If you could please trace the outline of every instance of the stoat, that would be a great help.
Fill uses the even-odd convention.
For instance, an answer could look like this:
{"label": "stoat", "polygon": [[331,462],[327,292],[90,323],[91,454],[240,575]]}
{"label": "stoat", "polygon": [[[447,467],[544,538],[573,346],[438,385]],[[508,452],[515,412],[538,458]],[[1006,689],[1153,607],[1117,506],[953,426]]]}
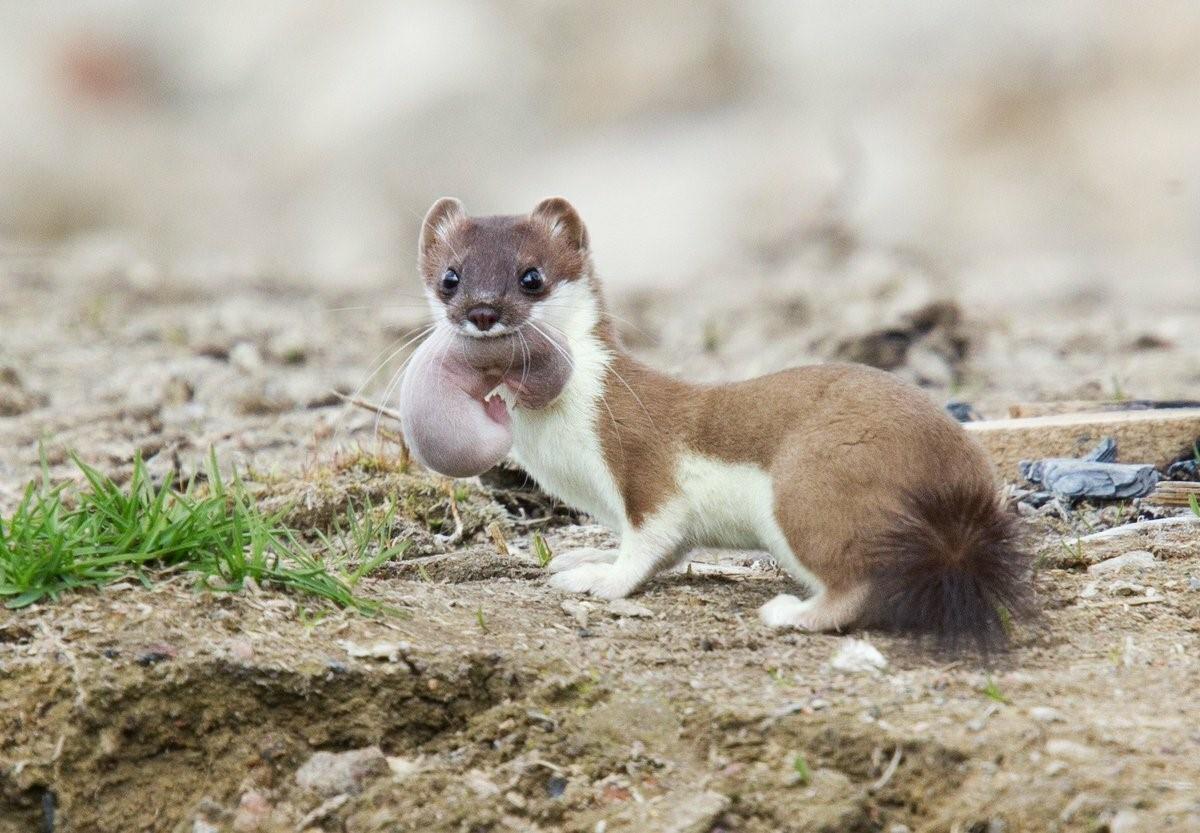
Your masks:
{"label": "stoat", "polygon": [[916,389],[893,376],[865,366],[834,364],[800,367],[741,382],[698,386],[658,372],[631,357],[620,345],[593,268],[587,230],[577,211],[564,198],[545,199],[528,215],[470,217],[457,199],[440,199],[425,216],[418,264],[438,326],[467,340],[519,338],[523,332],[565,344],[571,370],[554,400],[528,408],[502,386],[499,391],[511,409],[512,456],[547,492],[593,516],[621,536],[618,550],[579,549],[557,555],[550,564],[554,588],[609,599],[625,597],[699,547],[762,549],[810,592],[805,599],[782,593],[759,609],[768,626],[820,631],[872,625],[932,634],[945,641],[974,640],[986,648],[1004,642],[1008,617],[1028,607],[1028,556],[1017,540],[1014,520],[1000,506],[989,461],[962,429]]}

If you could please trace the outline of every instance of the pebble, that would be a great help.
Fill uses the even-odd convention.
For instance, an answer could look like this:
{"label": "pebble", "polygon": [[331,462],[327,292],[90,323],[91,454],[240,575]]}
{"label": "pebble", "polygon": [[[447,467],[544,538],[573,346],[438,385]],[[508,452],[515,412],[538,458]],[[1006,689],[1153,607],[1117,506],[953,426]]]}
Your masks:
{"label": "pebble", "polygon": [[361,659],[373,659],[392,662],[398,662],[412,647],[410,643],[404,642],[379,642],[372,645],[363,645],[344,641],[340,643],[351,657]]}
{"label": "pebble", "polygon": [[1052,756],[1077,762],[1085,762],[1094,760],[1097,756],[1095,750],[1083,744],[1068,739],[1054,738],[1046,742],[1046,753]]}
{"label": "pebble", "polygon": [[1200,591],[1200,577],[1193,576],[1189,576],[1188,583],[1188,587],[1189,591]]}
{"label": "pebble", "polygon": [[589,620],[591,605],[585,602],[581,602],[573,599],[569,599],[562,602],[560,606],[563,612],[570,616],[580,628],[587,628]]}
{"label": "pebble", "polygon": [[242,795],[232,823],[232,829],[237,833],[254,833],[263,829],[269,818],[272,808],[262,793],[251,789]]}
{"label": "pebble", "polygon": [[1122,571],[1128,569],[1135,569],[1140,570],[1154,568],[1158,564],[1153,554],[1145,550],[1135,550],[1091,565],[1087,569],[1088,573],[1094,575],[1102,575]]}
{"label": "pebble", "polygon": [[1034,706],[1029,709],[1029,715],[1038,722],[1049,723],[1063,722],[1065,717],[1057,710],[1051,707],[1045,706]]}
{"label": "pebble", "polygon": [[343,793],[328,799],[303,817],[296,826],[297,830],[307,830],[309,826],[324,819],[349,801],[350,796]]}
{"label": "pebble", "polygon": [[862,640],[851,638],[845,640],[830,662],[830,666],[835,670],[850,673],[878,672],[886,668],[888,663],[885,657],[871,644]]}
{"label": "pebble", "polygon": [[668,809],[657,828],[664,833],[706,833],[711,830],[722,813],[727,809],[731,802],[729,798],[721,794],[709,791],[699,794],[681,795],[674,807]]}
{"label": "pebble", "polygon": [[416,774],[421,768],[421,764],[419,760],[397,757],[387,757],[387,763],[389,768],[394,779],[398,781],[404,780]]}
{"label": "pebble", "polygon": [[298,785],[330,798],[342,793],[358,793],[369,778],[390,773],[389,763],[378,745],[340,753],[316,752],[296,773],[295,779]]}
{"label": "pebble", "polygon": [[220,833],[217,827],[204,819],[198,818],[194,820],[192,827],[192,833]]}
{"label": "pebble", "polygon": [[1118,811],[1110,821],[1108,827],[1110,833],[1136,833],[1141,829],[1140,820],[1138,814],[1133,810],[1127,808]]}
{"label": "pebble", "polygon": [[463,779],[467,787],[479,798],[489,798],[498,795],[502,790],[480,770],[474,769],[464,774]]}
{"label": "pebble", "polygon": [[263,360],[257,347],[249,342],[242,341],[235,344],[229,352],[228,356],[230,363],[245,373],[252,374],[258,372],[263,367]]}
{"label": "pebble", "polygon": [[614,617],[643,618],[652,618],[654,614],[648,607],[626,599],[617,599],[610,602],[607,607],[607,612]]}
{"label": "pebble", "polygon": [[229,654],[233,659],[243,663],[248,662],[254,657],[254,647],[252,642],[247,639],[235,639],[229,645]]}
{"label": "pebble", "polygon": [[547,780],[546,785],[547,795],[551,798],[557,798],[563,795],[567,789],[568,783],[566,778],[559,776],[553,776]]}
{"label": "pebble", "polygon": [[1127,597],[1143,595],[1146,590],[1145,586],[1124,580],[1114,581],[1107,590],[1110,595]]}

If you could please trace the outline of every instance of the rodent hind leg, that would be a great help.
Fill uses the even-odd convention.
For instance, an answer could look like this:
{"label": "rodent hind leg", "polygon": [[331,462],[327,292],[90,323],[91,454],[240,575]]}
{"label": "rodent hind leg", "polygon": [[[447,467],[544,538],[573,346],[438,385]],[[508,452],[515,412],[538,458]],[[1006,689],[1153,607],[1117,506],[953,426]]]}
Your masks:
{"label": "rodent hind leg", "polygon": [[847,590],[836,592],[826,589],[805,600],[789,594],[780,594],[762,606],[759,612],[761,620],[768,626],[774,628],[792,628],[809,631],[834,631],[851,626],[860,618],[868,597],[869,585],[864,582]]}
{"label": "rodent hind leg", "polygon": [[560,573],[585,564],[611,564],[617,560],[618,550],[614,549],[604,550],[592,547],[586,547],[570,550],[554,556],[546,568],[552,573]]}
{"label": "rodent hind leg", "polygon": [[574,593],[586,593],[605,599],[622,598],[629,595],[660,571],[668,568],[678,561],[683,546],[684,536],[682,529],[664,519],[652,519],[640,528],[627,530],[622,539],[615,561],[611,563],[585,563],[555,574],[550,580],[551,587]]}

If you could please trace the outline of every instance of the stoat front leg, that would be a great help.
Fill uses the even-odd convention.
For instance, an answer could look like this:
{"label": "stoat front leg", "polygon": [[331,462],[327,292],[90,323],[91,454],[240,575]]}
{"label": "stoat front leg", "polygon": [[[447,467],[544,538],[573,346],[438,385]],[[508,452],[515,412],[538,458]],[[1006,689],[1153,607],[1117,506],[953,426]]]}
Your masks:
{"label": "stoat front leg", "polygon": [[[685,532],[681,525],[668,518],[656,518],[636,528],[627,527],[613,563],[584,563],[557,573],[550,578],[550,585],[566,592],[587,593],[605,599],[623,598],[636,590],[657,573],[674,565],[683,553]],[[597,551],[587,551],[585,558],[601,553]],[[574,553],[565,553],[562,557],[573,559]]]}
{"label": "stoat front leg", "polygon": [[605,550],[589,547],[585,547],[567,551],[555,556],[547,565],[547,569],[552,573],[559,573],[576,568],[585,564],[605,563],[610,564],[616,561],[619,552],[615,549]]}

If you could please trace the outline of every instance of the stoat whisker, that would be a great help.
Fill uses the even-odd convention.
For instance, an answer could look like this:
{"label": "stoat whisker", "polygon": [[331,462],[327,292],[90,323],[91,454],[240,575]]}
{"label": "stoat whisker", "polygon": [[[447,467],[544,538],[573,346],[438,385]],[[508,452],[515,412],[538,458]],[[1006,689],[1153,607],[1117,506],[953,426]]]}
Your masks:
{"label": "stoat whisker", "polygon": [[[623,384],[637,403],[646,417],[651,429],[657,433],[659,430],[650,413],[639,396],[619,372],[614,368],[611,362],[605,368],[610,372]],[[567,338],[566,333],[556,326],[547,321],[542,321],[542,323],[556,330],[565,338]]]}
{"label": "stoat whisker", "polygon": [[[392,375],[385,389],[381,402],[383,406],[387,407],[396,389],[402,381],[405,372],[415,354],[414,350],[400,365]],[[377,414],[373,427],[373,442],[377,442],[381,415]],[[437,329],[437,322],[426,328],[425,334],[427,335]],[[418,336],[408,342],[405,346],[415,341]]]}
{"label": "stoat whisker", "polygon": [[[430,324],[421,328],[417,333],[406,340],[398,347],[394,347],[402,338],[392,342],[373,357],[370,363],[372,367],[365,378],[356,388],[350,398],[357,399],[361,397],[367,386],[376,375],[390,362],[412,344],[429,334],[435,328],[437,324]],[[334,428],[335,433],[339,429],[342,421],[348,411],[344,411],[335,421]],[[386,354],[386,358],[379,359]]]}
{"label": "stoat whisker", "polygon": [[520,340],[520,344],[522,349],[522,360],[523,362],[520,386],[524,389],[528,376],[529,363],[531,352],[524,336],[519,326],[515,332]]}
{"label": "stoat whisker", "polygon": [[[546,334],[546,332],[540,329],[534,321],[528,320],[525,324],[531,327],[556,350],[557,350],[566,362],[572,373],[577,369],[571,354]],[[601,393],[600,400],[608,414],[614,428],[619,446],[623,449],[623,440],[621,436],[620,423],[616,420],[615,415],[610,406],[605,395]],[[546,325],[555,327],[548,322],[542,321]]]}

